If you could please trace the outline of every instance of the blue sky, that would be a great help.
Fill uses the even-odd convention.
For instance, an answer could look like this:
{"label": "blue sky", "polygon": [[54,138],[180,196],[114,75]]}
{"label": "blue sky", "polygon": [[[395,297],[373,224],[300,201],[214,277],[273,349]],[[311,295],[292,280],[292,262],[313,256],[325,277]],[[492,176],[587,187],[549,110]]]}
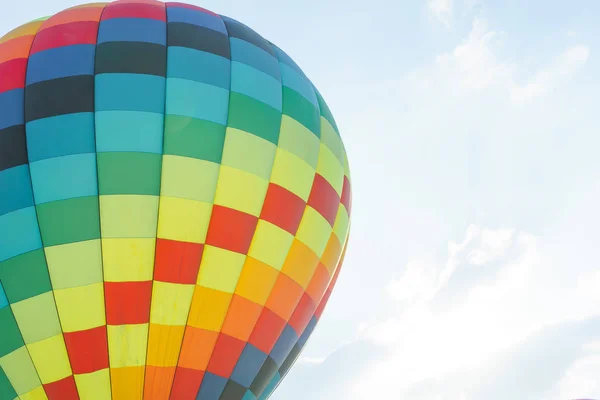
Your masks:
{"label": "blue sky", "polygon": [[[409,398],[413,400],[550,400],[600,397],[600,273],[597,250],[600,195],[600,114],[597,110],[600,65],[597,56],[599,3],[594,1],[486,0],[357,1],[193,0],[188,1],[245,22],[291,55],[324,95],[339,125],[349,156],[354,187],[353,226],[344,270],[323,319],[298,363],[272,398],[276,400],[362,400]],[[65,0],[21,0],[16,8],[0,15],[0,30],[6,31],[17,25],[77,3]]]}

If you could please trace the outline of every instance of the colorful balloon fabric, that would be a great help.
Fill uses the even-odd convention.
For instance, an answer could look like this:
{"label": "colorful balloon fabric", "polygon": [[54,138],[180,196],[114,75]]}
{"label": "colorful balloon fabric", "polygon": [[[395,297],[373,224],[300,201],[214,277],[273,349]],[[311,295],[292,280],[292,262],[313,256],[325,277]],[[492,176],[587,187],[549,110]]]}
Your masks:
{"label": "colorful balloon fabric", "polygon": [[106,400],[187,400],[255,400],[268,398],[299,355],[321,315],[340,272],[350,224],[351,192],[347,157],[336,124],[323,98],[299,67],[283,51],[240,22],[191,5],[144,0],[131,0],[78,6],[19,27],[0,39],[0,400]]}

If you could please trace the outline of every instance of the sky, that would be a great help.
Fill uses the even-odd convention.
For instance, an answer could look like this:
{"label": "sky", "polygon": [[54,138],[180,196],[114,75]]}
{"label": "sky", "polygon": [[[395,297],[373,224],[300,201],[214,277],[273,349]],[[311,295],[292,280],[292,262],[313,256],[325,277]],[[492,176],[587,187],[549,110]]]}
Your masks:
{"label": "sky", "polygon": [[[595,53],[600,46],[600,2],[544,0],[369,0],[187,0],[192,3],[242,21],[286,51],[300,65],[326,99],[336,119],[348,153],[353,183],[352,232],[342,274],[326,311],[300,359],[273,396],[272,400],[361,400],[384,399],[438,400],[551,400],[600,397],[600,271],[596,249],[600,219],[600,114],[596,108],[600,87],[600,62]],[[0,31],[5,32],[18,25],[78,3],[70,0],[22,0],[9,12],[0,14]]]}

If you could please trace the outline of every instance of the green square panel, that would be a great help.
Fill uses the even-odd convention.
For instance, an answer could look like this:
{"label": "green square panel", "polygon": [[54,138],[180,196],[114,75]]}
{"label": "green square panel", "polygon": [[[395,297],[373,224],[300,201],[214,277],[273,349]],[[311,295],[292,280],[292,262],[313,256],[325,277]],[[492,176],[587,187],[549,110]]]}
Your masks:
{"label": "green square panel", "polygon": [[45,247],[88,240],[98,239],[100,236],[100,230],[98,196],[91,196],[58,201],[37,206],[38,218],[43,241]]}
{"label": "green square panel", "polygon": [[294,90],[284,86],[283,91],[283,113],[295,119],[306,127],[318,137],[320,137],[320,116],[319,112],[315,107],[315,106]]}
{"label": "green square panel", "polygon": [[226,136],[222,164],[252,173],[266,180],[270,179],[274,159],[276,150],[276,145],[260,137],[237,129],[229,128]]}
{"label": "green square panel", "polygon": [[252,98],[235,92],[231,92],[230,99],[228,126],[254,134],[275,144],[278,143],[279,134],[281,123],[281,113],[277,110],[259,101]]}
{"label": "green square panel", "polygon": [[50,291],[51,287],[44,251],[40,249],[13,258],[4,262],[0,263],[0,278],[4,287],[9,303],[15,303],[34,296]]}
{"label": "green square panel", "polygon": [[101,195],[129,194],[140,195],[154,195],[158,196],[160,193],[160,184],[162,156],[158,154],[137,152],[107,152],[103,153],[98,153],[98,168],[99,190]]}
{"label": "green square panel", "polygon": [[11,400],[17,398],[17,394],[3,370],[4,369],[0,368],[0,399],[6,399]]}
{"label": "green square panel", "polygon": [[5,307],[0,310],[0,358],[10,353],[23,346],[24,343],[19,330],[17,324],[10,307]]}
{"label": "green square panel", "polygon": [[164,154],[181,156],[200,159],[213,162],[217,164],[221,162],[226,129],[224,125],[204,120],[188,117],[172,115],[167,115],[165,119],[164,148]]}
{"label": "green square panel", "polygon": [[315,170],[318,164],[320,149],[320,139],[316,136],[306,127],[290,116],[283,115],[282,120],[282,127],[280,136],[278,146],[283,149],[294,154],[307,163]]}
{"label": "green square panel", "polygon": [[25,342],[29,344],[43,340],[61,333],[61,328],[54,299],[53,292],[48,292],[11,305],[13,313]]}
{"label": "green square panel", "polygon": [[323,117],[331,124],[335,131],[338,135],[339,137],[339,130],[337,126],[336,122],[327,104],[319,92],[315,89],[320,110],[320,115]]}

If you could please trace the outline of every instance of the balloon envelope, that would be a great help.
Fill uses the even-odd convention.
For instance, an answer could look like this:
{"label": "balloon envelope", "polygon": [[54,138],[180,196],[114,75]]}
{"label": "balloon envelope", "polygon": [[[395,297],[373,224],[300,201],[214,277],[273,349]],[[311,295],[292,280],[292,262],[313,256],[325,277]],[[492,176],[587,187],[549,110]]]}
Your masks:
{"label": "balloon envelope", "polygon": [[242,23],[191,5],[142,0],[81,5],[19,27],[0,39],[0,399],[107,399],[242,400],[267,398],[294,362],[319,319],[340,271],[350,224],[351,191],[347,157],[335,121],[317,89],[288,55]]}

